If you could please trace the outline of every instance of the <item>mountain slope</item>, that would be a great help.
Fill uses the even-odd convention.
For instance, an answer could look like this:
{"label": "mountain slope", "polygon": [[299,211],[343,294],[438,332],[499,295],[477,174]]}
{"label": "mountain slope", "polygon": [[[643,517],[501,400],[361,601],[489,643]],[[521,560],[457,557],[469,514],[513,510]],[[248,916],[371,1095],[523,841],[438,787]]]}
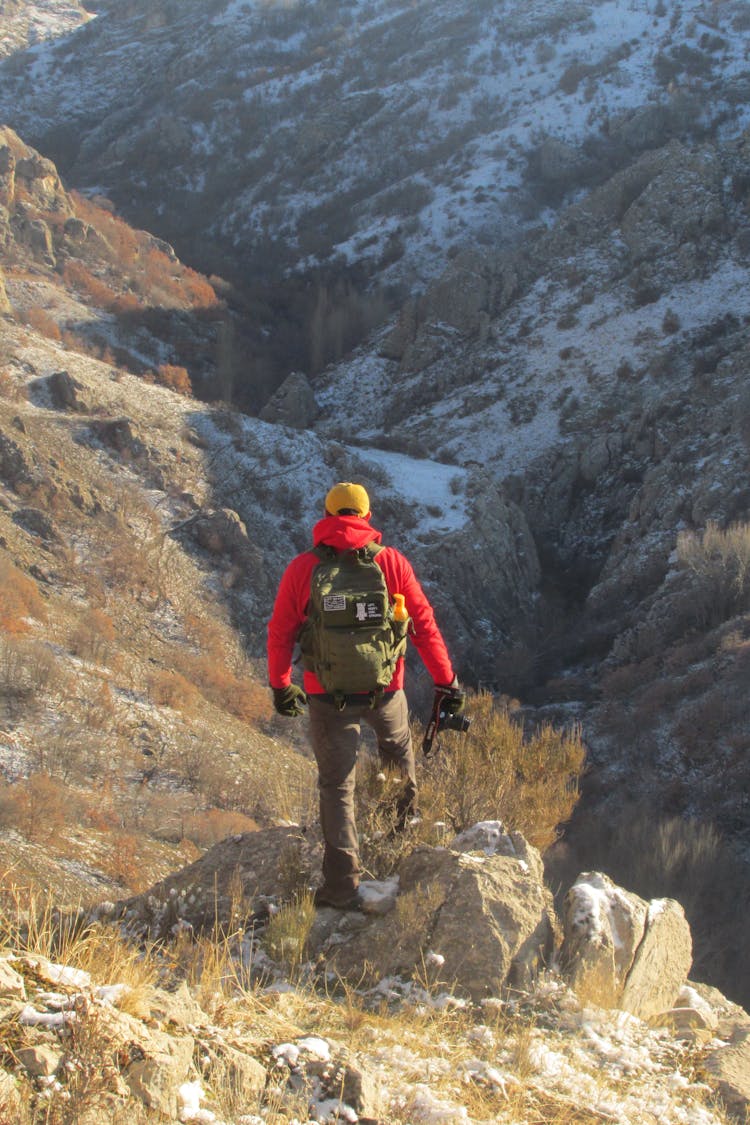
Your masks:
{"label": "mountain slope", "polygon": [[[255,296],[272,335],[283,318],[289,353],[286,364],[314,371],[354,342],[390,307],[362,297],[373,278],[382,287],[421,285],[441,270],[451,246],[512,244],[532,220],[641,153],[677,137],[687,140],[741,128],[747,111],[748,70],[743,50],[743,5],[688,2],[668,13],[664,5],[600,3],[513,5],[450,0],[406,5],[388,1],[274,6],[216,0],[212,3],[114,5],[66,40],[20,55],[0,69],[0,114],[57,162],[73,184],[103,188],[128,217],[158,233],[203,269],[266,288]],[[323,326],[323,346],[311,346],[316,315]],[[294,275],[313,279],[313,290],[292,281]],[[272,355],[278,383],[280,355]],[[261,306],[271,296],[273,316]]]}

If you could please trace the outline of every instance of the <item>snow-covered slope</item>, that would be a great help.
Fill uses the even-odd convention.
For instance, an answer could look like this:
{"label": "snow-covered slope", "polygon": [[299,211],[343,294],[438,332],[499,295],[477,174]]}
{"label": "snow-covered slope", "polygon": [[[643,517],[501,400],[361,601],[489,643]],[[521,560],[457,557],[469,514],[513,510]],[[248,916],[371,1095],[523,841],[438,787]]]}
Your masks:
{"label": "snow-covered slope", "polygon": [[647,0],[518,4],[444,0],[261,4],[222,0],[199,4],[186,0],[177,7],[163,3],[116,5],[62,43],[39,45],[1,75],[0,113],[53,157],[78,185],[102,185],[124,209],[183,249],[193,240],[204,262],[220,273],[229,265],[251,274],[304,270],[320,262],[357,263],[392,280],[423,281],[443,265],[448,248],[469,242],[504,243],[530,217],[645,146],[717,126],[737,130],[748,115],[745,5],[690,0],[676,8]]}

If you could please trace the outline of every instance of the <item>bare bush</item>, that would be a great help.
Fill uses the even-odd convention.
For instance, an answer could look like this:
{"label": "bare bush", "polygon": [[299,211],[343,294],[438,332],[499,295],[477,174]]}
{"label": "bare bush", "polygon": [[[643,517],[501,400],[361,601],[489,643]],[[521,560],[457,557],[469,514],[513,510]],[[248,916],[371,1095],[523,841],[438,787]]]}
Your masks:
{"label": "bare bush", "polygon": [[12,637],[0,638],[0,710],[1,717],[4,711],[8,718],[15,719],[21,711],[27,711],[33,699],[50,689],[61,675],[55,656],[50,649],[38,642],[17,639]]}
{"label": "bare bush", "polygon": [[713,521],[709,521],[701,534],[685,531],[679,533],[677,543],[677,555],[679,566],[693,577],[691,592],[693,602],[691,616],[701,625],[713,626],[750,609],[750,524],[736,523],[723,530]]}
{"label": "bare bush", "polygon": [[100,663],[107,663],[110,657],[112,644],[115,636],[114,625],[110,616],[101,609],[93,608],[85,612],[71,633],[69,644],[71,652],[75,655]]}
{"label": "bare bush", "polygon": [[443,744],[438,755],[429,760],[421,786],[420,803],[424,814],[433,821],[447,819],[457,832],[483,819],[502,819],[506,827],[522,832],[536,847],[547,848],[557,837],[559,828],[570,816],[578,800],[578,783],[585,761],[585,749],[578,729],[557,730],[547,723],[527,734],[522,724],[488,693],[479,693],[470,700],[471,727],[467,733],[444,732],[440,737]]}

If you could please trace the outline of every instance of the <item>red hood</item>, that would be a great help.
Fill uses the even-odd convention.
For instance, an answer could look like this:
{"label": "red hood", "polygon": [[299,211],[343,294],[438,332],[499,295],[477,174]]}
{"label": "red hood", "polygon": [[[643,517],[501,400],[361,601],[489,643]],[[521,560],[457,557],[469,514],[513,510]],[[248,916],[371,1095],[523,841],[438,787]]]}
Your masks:
{"label": "red hood", "polygon": [[326,516],[315,524],[313,531],[313,539],[314,545],[327,544],[339,550],[350,550],[362,547],[371,542],[380,543],[382,538],[381,533],[370,526],[369,519],[356,516]]}

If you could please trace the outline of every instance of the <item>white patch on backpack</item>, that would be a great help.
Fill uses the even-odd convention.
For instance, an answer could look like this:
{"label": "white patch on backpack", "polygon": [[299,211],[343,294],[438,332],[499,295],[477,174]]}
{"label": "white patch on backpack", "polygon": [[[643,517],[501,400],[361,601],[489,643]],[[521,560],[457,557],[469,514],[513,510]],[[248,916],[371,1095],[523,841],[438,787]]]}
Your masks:
{"label": "white patch on backpack", "polygon": [[340,594],[324,595],[323,602],[323,610],[326,612],[341,611],[345,611],[347,605],[345,596]]}
{"label": "white patch on backpack", "polygon": [[355,611],[357,620],[362,622],[370,620],[382,620],[382,615],[379,606],[374,603],[368,603],[356,602]]}

